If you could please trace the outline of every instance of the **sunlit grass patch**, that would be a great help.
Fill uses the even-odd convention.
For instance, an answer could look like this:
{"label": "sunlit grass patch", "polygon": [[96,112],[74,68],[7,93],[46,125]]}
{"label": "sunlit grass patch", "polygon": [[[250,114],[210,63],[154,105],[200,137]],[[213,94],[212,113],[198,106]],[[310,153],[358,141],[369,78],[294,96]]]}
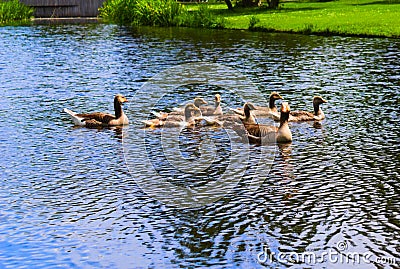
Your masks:
{"label": "sunlit grass patch", "polygon": [[9,24],[22,23],[30,20],[30,19],[33,15],[33,9],[21,3],[17,0],[4,1],[0,0],[0,25],[5,25]]}

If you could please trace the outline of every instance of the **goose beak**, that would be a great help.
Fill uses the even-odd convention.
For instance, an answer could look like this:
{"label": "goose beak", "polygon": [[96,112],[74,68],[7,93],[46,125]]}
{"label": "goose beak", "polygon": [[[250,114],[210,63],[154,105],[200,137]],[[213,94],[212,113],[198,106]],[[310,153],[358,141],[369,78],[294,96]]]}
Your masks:
{"label": "goose beak", "polygon": [[290,112],[290,107],[288,103],[287,102],[283,102],[281,105],[281,112],[286,113],[286,112]]}

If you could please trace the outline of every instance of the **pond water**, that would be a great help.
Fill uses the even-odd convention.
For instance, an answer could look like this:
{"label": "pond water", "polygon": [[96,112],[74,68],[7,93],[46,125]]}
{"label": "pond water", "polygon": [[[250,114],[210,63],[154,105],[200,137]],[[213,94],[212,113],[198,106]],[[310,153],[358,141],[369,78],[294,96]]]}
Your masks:
{"label": "pond water", "polygon": [[[110,25],[95,24],[0,28],[0,142],[0,268],[321,268],[398,268],[400,261],[400,190],[399,106],[400,102],[400,40],[339,37],[328,37],[225,31],[159,28],[128,29]],[[327,117],[317,129],[312,123],[291,123],[293,143],[268,148],[266,163],[273,160],[270,168],[260,171],[253,168],[264,162],[260,153],[263,147],[242,144],[249,156],[242,178],[217,199],[194,207],[172,207],[175,198],[161,190],[155,195],[146,192],[140,183],[173,178],[169,183],[195,190],[214,180],[227,171],[227,159],[234,151],[224,130],[204,128],[182,131],[179,137],[181,153],[196,165],[198,146],[205,134],[214,141],[214,148],[218,152],[212,167],[200,173],[177,172],[160,150],[160,130],[146,131],[145,150],[135,158],[127,158],[126,140],[130,150],[141,147],[133,142],[139,133],[137,116],[142,107],[135,103],[126,104],[125,110],[132,124],[123,128],[98,130],[72,127],[72,121],[61,111],[65,106],[76,111],[112,111],[112,97],[121,92],[129,99],[152,77],[170,68],[193,62],[209,62],[237,70],[237,76],[246,76],[266,98],[271,91],[278,91],[290,104],[292,110],[311,110],[311,96],[322,95],[329,102],[322,107]],[[170,109],[172,105],[203,92],[209,102],[215,92],[223,91],[224,109],[242,105],[242,100],[219,88],[178,89],[160,103],[158,109]],[[149,178],[148,170],[156,170],[160,178]],[[262,178],[256,188],[247,181]]]}

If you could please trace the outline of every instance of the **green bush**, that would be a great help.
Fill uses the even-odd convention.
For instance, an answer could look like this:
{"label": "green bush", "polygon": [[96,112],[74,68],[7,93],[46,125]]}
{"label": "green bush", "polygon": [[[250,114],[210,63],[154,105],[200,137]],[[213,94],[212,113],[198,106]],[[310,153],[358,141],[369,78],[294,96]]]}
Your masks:
{"label": "green bush", "polygon": [[179,24],[179,18],[184,10],[183,6],[174,0],[107,0],[100,9],[100,16],[111,23],[124,24],[149,25],[166,26],[170,26]]}
{"label": "green bush", "polygon": [[17,0],[3,1],[0,0],[0,24],[2,25],[20,21],[26,21],[30,19],[33,15],[33,9],[21,3]]}
{"label": "green bush", "polygon": [[199,6],[198,10],[188,11],[185,6],[173,0],[107,0],[100,9],[100,16],[109,22],[126,25],[140,25],[163,26],[182,26],[195,27],[218,28],[223,28],[225,19],[215,16],[207,6],[203,5]]}
{"label": "green bush", "polygon": [[136,21],[133,21],[139,25],[146,25],[167,26],[171,26],[179,24],[179,18],[185,11],[182,5],[178,3],[174,0],[150,0],[152,1],[144,0],[137,0],[136,7],[134,13]]}
{"label": "green bush", "polygon": [[260,21],[260,19],[253,15],[253,17],[252,15],[249,19],[249,27],[247,27],[251,30],[256,29],[256,23],[257,25]]}
{"label": "green bush", "polygon": [[112,23],[121,24],[129,24],[135,21],[135,16],[134,11],[136,7],[137,0],[109,0],[104,2],[102,7],[99,10],[101,18],[102,17],[108,21]]}
{"label": "green bush", "polygon": [[213,14],[211,9],[206,5],[200,5],[198,9],[190,12],[187,12],[184,17],[182,23],[183,27],[184,26],[199,28],[224,28],[225,24],[225,21],[223,17],[218,17]]}

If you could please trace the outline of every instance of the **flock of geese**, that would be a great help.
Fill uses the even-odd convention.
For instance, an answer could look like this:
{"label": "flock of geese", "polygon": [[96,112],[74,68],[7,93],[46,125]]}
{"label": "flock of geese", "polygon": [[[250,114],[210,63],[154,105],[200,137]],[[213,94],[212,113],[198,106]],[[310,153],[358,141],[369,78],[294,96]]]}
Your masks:
{"label": "flock of geese", "polygon": [[[240,128],[246,131],[242,134],[247,136],[249,142],[258,144],[267,143],[283,143],[292,141],[292,134],[290,130],[288,122],[305,121],[322,121],[325,117],[320,105],[328,102],[320,96],[313,96],[313,112],[303,111],[291,111],[288,102],[282,102],[279,112],[274,102],[277,100],[283,100],[282,96],[276,92],[272,92],[269,97],[269,107],[256,106],[249,102],[244,103],[243,108],[230,109],[233,113],[224,114],[221,105],[221,98],[220,94],[215,94],[215,102],[214,106],[204,106],[208,104],[203,98],[199,97],[195,98],[193,103],[188,103],[182,108],[174,108],[171,113],[153,112],[155,118],[142,121],[145,127],[155,128],[174,127],[215,126],[229,128],[236,130]],[[66,108],[64,110],[72,119],[75,125],[91,128],[96,128],[125,125],[129,123],[128,119],[122,108],[122,104],[128,101],[123,95],[117,94],[114,99],[114,105],[115,115],[99,112],[78,114]],[[267,117],[280,122],[279,127],[262,124],[257,124],[255,117]]]}

